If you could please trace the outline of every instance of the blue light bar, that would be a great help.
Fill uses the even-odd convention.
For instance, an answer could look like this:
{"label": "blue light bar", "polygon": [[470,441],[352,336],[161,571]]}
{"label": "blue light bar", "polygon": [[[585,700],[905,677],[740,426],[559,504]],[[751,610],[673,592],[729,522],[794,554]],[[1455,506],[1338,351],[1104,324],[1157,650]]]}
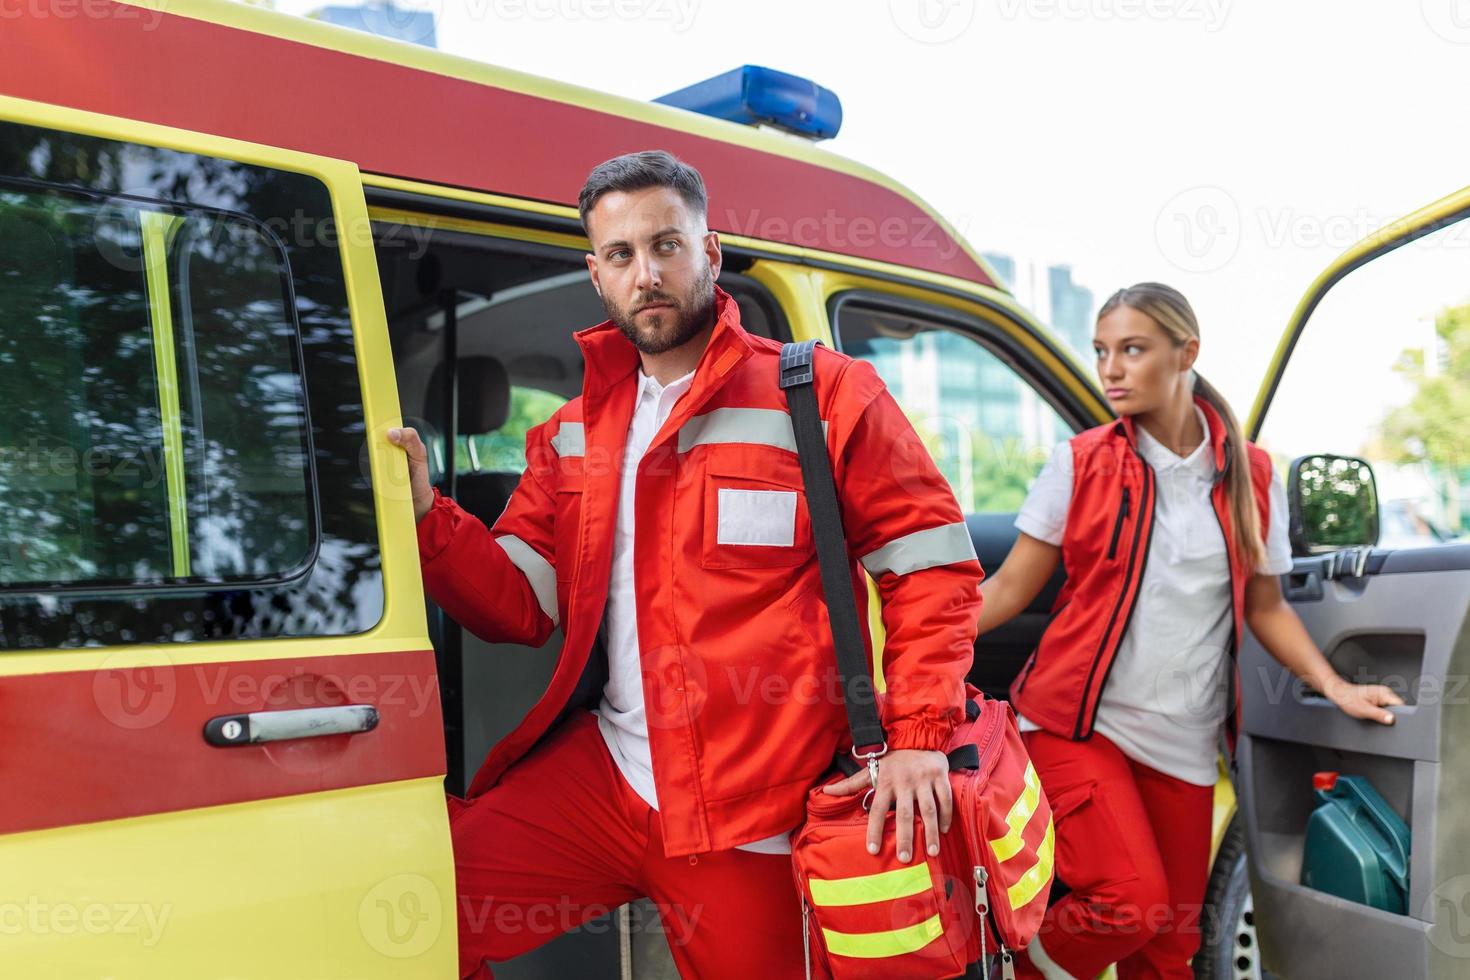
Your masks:
{"label": "blue light bar", "polygon": [[835,93],[807,79],[755,65],[746,65],[660,97],[653,101],[748,125],[768,124],[811,139],[829,139],[835,137],[841,125],[842,108]]}

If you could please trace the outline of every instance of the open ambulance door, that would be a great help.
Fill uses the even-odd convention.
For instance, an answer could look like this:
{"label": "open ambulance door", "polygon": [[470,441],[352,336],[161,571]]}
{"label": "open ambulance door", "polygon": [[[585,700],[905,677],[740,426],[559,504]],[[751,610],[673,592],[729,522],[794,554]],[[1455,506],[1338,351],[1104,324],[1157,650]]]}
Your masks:
{"label": "open ambulance door", "polygon": [[[1337,671],[1354,682],[1389,684],[1406,700],[1392,727],[1352,719],[1294,680],[1249,636],[1239,653],[1244,715],[1236,773],[1254,907],[1239,904],[1237,970],[1255,971],[1252,923],[1264,972],[1284,977],[1463,977],[1470,965],[1470,711],[1465,681],[1470,673],[1470,544],[1465,543],[1470,415],[1462,414],[1470,381],[1470,201],[1469,188],[1416,212],[1351,247],[1315,280],[1292,316],[1249,419],[1248,434],[1272,454],[1290,498],[1295,567],[1282,581],[1285,595]],[[1382,826],[1366,825],[1354,851],[1387,869],[1386,909],[1351,901],[1303,883],[1362,878],[1361,866],[1308,837],[1308,823],[1317,805],[1312,776],[1327,771],[1363,777],[1411,832],[1405,854]]]}

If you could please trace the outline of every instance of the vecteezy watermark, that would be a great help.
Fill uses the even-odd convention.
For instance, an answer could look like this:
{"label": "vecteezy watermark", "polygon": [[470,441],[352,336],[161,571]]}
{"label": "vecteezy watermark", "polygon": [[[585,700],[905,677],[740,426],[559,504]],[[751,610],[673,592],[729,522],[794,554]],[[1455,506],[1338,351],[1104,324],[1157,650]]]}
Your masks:
{"label": "vecteezy watermark", "polygon": [[[1344,683],[1359,685],[1382,685],[1396,693],[1410,706],[1432,706],[1462,708],[1470,704],[1470,676],[1462,674],[1408,676],[1397,673],[1380,673],[1361,667],[1342,677]],[[1327,703],[1326,696],[1277,665],[1262,664],[1257,667],[1257,681],[1266,703],[1273,706],[1283,704],[1290,700],[1297,703]]]}
{"label": "vecteezy watermark", "polygon": [[443,901],[435,884],[426,877],[412,873],[396,875],[384,880],[373,887],[360,900],[358,912],[359,929],[363,937],[374,950],[388,957],[402,959],[416,957],[428,951],[438,939],[444,927]]}
{"label": "vecteezy watermark", "polygon": [[[792,217],[784,215],[763,214],[758,208],[745,211],[726,209],[722,226],[733,234],[803,247],[842,252],[878,247],[929,252],[941,260],[953,259],[961,250],[962,227],[952,233],[939,221],[924,215],[900,216],[853,215],[829,209],[821,213]],[[966,218],[960,225],[969,224]]]}
{"label": "vecteezy watermark", "polygon": [[976,13],[976,0],[889,0],[890,17],[897,28],[912,40],[927,44],[941,44],[956,39],[970,28]]}
{"label": "vecteezy watermark", "polygon": [[[594,935],[604,934],[618,928],[613,906],[603,903],[587,903],[565,895],[536,902],[512,902],[489,897],[462,896],[459,900],[465,930],[474,936],[490,931],[505,935],[526,934],[546,938],[573,931]],[[638,934],[664,935],[671,946],[683,946],[691,940],[704,910],[703,903],[690,906],[679,903],[670,903],[656,907],[646,902],[633,902],[623,907],[629,931]]]}
{"label": "vecteezy watermark", "polygon": [[1115,21],[1128,22],[1146,20],[1200,23],[1208,34],[1223,28],[1232,0],[995,0],[1000,16],[1008,21],[1022,18],[1042,20],[1093,21]]}
{"label": "vecteezy watermark", "polygon": [[1242,224],[1240,210],[1234,198],[1220,187],[1206,185],[1187,189],[1171,197],[1160,210],[1155,222],[1155,237],[1161,251],[1168,260],[1183,271],[1196,273],[1211,272],[1224,267],[1237,254],[1242,238]]}
{"label": "vecteezy watermark", "polygon": [[[273,250],[319,247],[336,249],[345,245],[400,253],[411,262],[426,255],[436,230],[432,225],[379,225],[366,215],[344,221],[298,209],[289,213],[252,216],[249,220],[200,210],[170,211],[188,232],[186,239],[191,252],[229,261],[265,261]],[[113,195],[96,207],[91,216],[93,245],[110,265],[125,272],[142,272],[148,263],[139,216],[166,207],[149,204],[155,189],[146,187]]]}
{"label": "vecteezy watermark", "polygon": [[[1212,272],[1224,267],[1235,255],[1246,236],[1270,249],[1293,248],[1300,249],[1325,248],[1339,253],[1371,236],[1386,242],[1414,230],[1403,218],[1390,218],[1362,206],[1331,213],[1316,213],[1291,207],[1259,208],[1245,212],[1228,192],[1214,185],[1187,189],[1173,196],[1160,211],[1155,226],[1156,240],[1163,256],[1185,272]],[[1425,249],[1470,248],[1470,221],[1460,221],[1418,239],[1409,247]]]}
{"label": "vecteezy watermark", "polygon": [[166,0],[149,3],[120,3],[113,0],[0,0],[0,22],[24,18],[30,20],[44,20],[49,19],[61,21],[92,20],[141,21],[145,31],[155,30],[163,19]]}
{"label": "vecteezy watermark", "polygon": [[133,447],[109,446],[91,446],[81,450],[59,438],[42,433],[30,436],[23,444],[0,446],[0,471],[13,481],[51,477],[73,478],[82,475],[94,478],[125,479],[144,489],[153,489],[161,485],[166,475],[162,446],[138,445]]}
{"label": "vecteezy watermark", "polygon": [[1435,34],[1447,41],[1457,44],[1470,44],[1470,0],[1420,0],[1421,15],[1426,23]]}
{"label": "vecteezy watermark", "polygon": [[243,673],[233,664],[174,665],[165,654],[121,650],[109,657],[93,676],[94,701],[103,717],[122,729],[139,730],[155,727],[171,716],[183,686],[189,692],[191,704],[216,713],[241,713],[348,704],[370,704],[379,709],[403,709],[403,716],[417,719],[432,711],[439,701],[438,677],[431,673],[395,672],[333,673],[317,674],[300,665],[259,675]]}
{"label": "vecteezy watermark", "polygon": [[173,910],[172,904],[155,905],[150,903],[126,902],[48,902],[36,896],[31,896],[22,901],[0,901],[0,936],[35,936],[114,935],[137,936],[143,948],[152,948],[159,942]]}
{"label": "vecteezy watermark", "polygon": [[471,20],[478,21],[492,18],[500,20],[571,21],[605,22],[610,20],[667,23],[675,33],[687,32],[697,17],[700,0],[463,0],[464,9]]}

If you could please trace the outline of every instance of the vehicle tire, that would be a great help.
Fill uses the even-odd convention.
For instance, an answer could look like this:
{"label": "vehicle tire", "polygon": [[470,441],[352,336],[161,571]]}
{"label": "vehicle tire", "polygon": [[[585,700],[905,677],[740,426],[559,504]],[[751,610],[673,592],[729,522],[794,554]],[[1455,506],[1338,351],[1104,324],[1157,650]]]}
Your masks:
{"label": "vehicle tire", "polygon": [[1205,909],[1201,919],[1202,943],[1194,961],[1195,976],[1201,980],[1270,980],[1261,965],[1254,920],[1254,911],[1248,872],[1243,822],[1237,814],[1227,830],[1216,858],[1206,892]]}

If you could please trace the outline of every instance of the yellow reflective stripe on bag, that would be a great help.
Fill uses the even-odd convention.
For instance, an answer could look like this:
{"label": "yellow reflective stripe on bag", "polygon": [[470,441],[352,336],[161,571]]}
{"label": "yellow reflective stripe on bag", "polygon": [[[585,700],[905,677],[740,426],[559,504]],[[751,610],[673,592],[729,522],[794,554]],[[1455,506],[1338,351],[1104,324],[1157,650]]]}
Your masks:
{"label": "yellow reflective stripe on bag", "polygon": [[1026,826],[1038,806],[1040,798],[1040,787],[1039,778],[1033,766],[1028,763],[1024,776],[1024,789],[1010,809],[1006,818],[1008,833],[1002,837],[989,842],[997,860],[1003,862],[1023,850],[1023,834]]}
{"label": "yellow reflective stripe on bag", "polygon": [[842,933],[823,928],[823,935],[827,951],[831,954],[849,957],[871,959],[892,957],[912,953],[924,948],[944,933],[940,917],[938,914],[916,925],[890,931],[871,933]]}
{"label": "yellow reflective stripe on bag", "polygon": [[1008,889],[1008,898],[1012,909],[1020,909],[1035,899],[1042,888],[1049,885],[1052,875],[1054,852],[1054,823],[1049,821],[1045,835],[1037,852],[1037,862]]}
{"label": "yellow reflective stripe on bag", "polygon": [[831,907],[859,905],[902,898],[921,893],[932,887],[928,864],[921,863],[913,866],[874,874],[838,879],[809,878],[809,884],[813,905]]}

